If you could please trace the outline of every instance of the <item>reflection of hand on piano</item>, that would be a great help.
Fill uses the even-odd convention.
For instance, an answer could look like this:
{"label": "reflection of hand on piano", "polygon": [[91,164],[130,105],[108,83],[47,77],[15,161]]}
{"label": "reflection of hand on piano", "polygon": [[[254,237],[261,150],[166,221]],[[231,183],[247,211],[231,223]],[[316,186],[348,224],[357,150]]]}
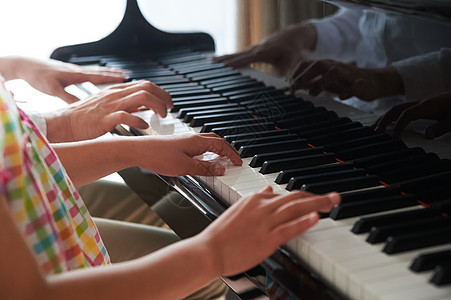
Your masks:
{"label": "reflection of hand on piano", "polygon": [[290,193],[283,196],[273,193],[272,188],[268,187],[261,192],[243,198],[228,209],[198,237],[207,241],[207,245],[211,246],[211,252],[215,254],[214,264],[221,267],[219,275],[224,276],[233,275],[251,268],[270,255],[281,245],[303,232],[318,222],[319,218],[317,211],[328,211],[340,202],[340,196],[336,193],[319,196],[299,191]]}
{"label": "reflection of hand on piano", "polygon": [[421,101],[403,103],[395,106],[391,109],[383,116],[379,118],[373,126],[377,132],[382,132],[386,130],[392,122],[395,122],[393,130],[395,136],[400,136],[402,132],[410,122],[421,119],[437,120],[436,123],[426,128],[425,133],[425,137],[431,139],[442,135],[451,131],[451,120],[450,116],[451,112],[451,92],[447,92]]}

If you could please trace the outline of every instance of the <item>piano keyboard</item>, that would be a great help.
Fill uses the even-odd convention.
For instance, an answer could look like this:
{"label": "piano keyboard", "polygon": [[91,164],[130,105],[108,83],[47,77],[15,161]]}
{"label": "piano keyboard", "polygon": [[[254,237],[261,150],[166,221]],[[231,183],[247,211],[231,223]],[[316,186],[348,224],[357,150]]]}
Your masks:
{"label": "piano keyboard", "polygon": [[[167,90],[173,96],[174,108],[164,119],[148,110],[136,113],[149,123],[150,129],[143,132],[133,129],[136,134],[167,134],[214,132],[226,139],[240,151],[244,165],[238,168],[223,160],[227,167],[225,175],[218,177],[195,177],[213,191],[227,205],[231,205],[247,194],[260,191],[269,184],[280,195],[298,189],[318,193],[337,191],[342,194],[343,202],[310,230],[286,244],[284,249],[306,264],[320,277],[346,298],[357,299],[451,299],[451,223],[448,216],[451,211],[451,192],[448,187],[451,180],[451,166],[449,145],[439,140],[426,142],[416,134],[406,133],[411,142],[396,140],[385,134],[375,134],[368,126],[376,119],[372,115],[363,113],[325,97],[310,101],[284,93],[285,82],[252,70],[235,70],[220,64],[210,62],[208,53],[185,53],[144,60],[139,60],[110,57],[75,58],[72,62],[79,63],[95,61],[103,65],[131,70],[130,79],[149,79]],[[205,159],[221,159],[214,155],[206,155]],[[81,85],[87,92],[92,88],[88,85]]]}

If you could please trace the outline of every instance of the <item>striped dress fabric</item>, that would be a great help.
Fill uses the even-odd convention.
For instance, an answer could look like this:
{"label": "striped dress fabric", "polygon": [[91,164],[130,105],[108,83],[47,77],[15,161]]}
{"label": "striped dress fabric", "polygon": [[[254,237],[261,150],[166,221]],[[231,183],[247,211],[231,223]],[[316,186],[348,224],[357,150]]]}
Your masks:
{"label": "striped dress fabric", "polygon": [[83,202],[66,173],[57,156],[44,137],[25,114],[17,108],[12,96],[1,81],[0,86],[0,150],[2,154],[0,161],[0,199],[7,199],[12,215],[29,246],[32,250],[44,274],[54,274],[76,269],[110,264],[109,257],[98,231]]}

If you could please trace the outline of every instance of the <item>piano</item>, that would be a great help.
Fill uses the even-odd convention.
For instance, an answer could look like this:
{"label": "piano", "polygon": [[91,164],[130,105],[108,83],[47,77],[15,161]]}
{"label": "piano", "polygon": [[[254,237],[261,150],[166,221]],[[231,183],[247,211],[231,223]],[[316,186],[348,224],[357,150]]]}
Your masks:
{"label": "piano", "polygon": [[[225,176],[215,177],[187,176],[163,179],[198,211],[201,225],[212,221],[242,196],[257,191],[268,185],[281,194],[298,189],[319,193],[339,191],[343,202],[328,214],[324,214],[317,225],[280,248],[260,265],[242,274],[222,279],[243,299],[451,299],[451,142],[449,135],[433,140],[426,140],[411,126],[400,141],[387,134],[376,134],[369,127],[379,116],[341,103],[326,95],[314,98],[303,92],[292,95],[285,92],[288,81],[253,69],[235,69],[211,61],[215,48],[213,39],[205,33],[169,33],[158,30],[143,17],[136,0],[127,0],[125,15],[117,29],[107,37],[95,42],[58,48],[52,53],[51,58],[83,65],[100,65],[130,69],[130,79],[148,79],[166,89],[173,96],[174,108],[164,120],[150,111],[136,113],[150,124],[150,129],[143,131],[128,127],[125,134],[165,134],[215,132],[238,149],[243,159],[243,167],[227,165]],[[431,19],[449,25],[451,6],[445,1],[375,1],[354,0],[351,4],[381,11],[407,15],[413,18]],[[89,94],[97,88],[87,83],[78,87]],[[184,228],[173,228],[182,238],[197,232],[184,232]],[[171,226],[170,219],[162,218]]]}

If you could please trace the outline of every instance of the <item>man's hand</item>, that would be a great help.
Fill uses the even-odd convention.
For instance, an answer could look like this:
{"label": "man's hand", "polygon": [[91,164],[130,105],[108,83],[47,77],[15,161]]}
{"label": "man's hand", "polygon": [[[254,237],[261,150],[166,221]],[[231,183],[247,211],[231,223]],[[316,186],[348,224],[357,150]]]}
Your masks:
{"label": "man's hand", "polygon": [[310,95],[315,96],[319,95],[321,92],[326,91],[336,94],[342,100],[355,96],[366,101],[371,101],[383,97],[393,95],[402,95],[404,92],[404,87],[401,79],[395,68],[391,67],[378,69],[360,68],[352,63],[346,63],[330,60],[317,60],[315,61],[304,61],[299,64],[291,79],[293,92],[298,89],[304,89],[309,91]]}
{"label": "man's hand", "polygon": [[379,118],[373,126],[376,132],[382,132],[386,130],[389,125],[395,122],[394,129],[394,135],[399,137],[410,122],[421,119],[436,120],[436,123],[425,129],[425,138],[431,139],[442,135],[451,131],[451,92],[447,92],[421,101],[409,102],[397,105],[390,109],[386,114]]}
{"label": "man's hand", "polygon": [[167,114],[167,110],[173,107],[171,98],[168,93],[150,81],[133,81],[133,82],[114,85],[104,90],[81,101],[74,103],[56,111],[48,112],[43,115],[46,120],[47,126],[47,137],[50,142],[60,142],[77,141],[95,138],[104,134],[114,129],[117,124],[124,124],[141,129],[145,129],[149,126],[145,121],[131,113],[137,112],[142,106],[153,110],[164,118]]}
{"label": "man's hand", "polygon": [[94,67],[76,65],[53,60],[42,60],[20,57],[14,57],[9,60],[14,60],[14,75],[10,79],[20,78],[26,81],[33,87],[40,91],[49,95],[58,97],[68,103],[72,103],[80,100],[71,94],[66,92],[65,88],[70,85],[89,81],[95,84],[118,83],[124,82],[126,73],[125,70],[93,66]]}
{"label": "man's hand", "polygon": [[244,67],[255,62],[262,62],[271,64],[275,67],[280,75],[284,75],[294,67],[301,57],[303,52],[313,50],[316,40],[316,30],[312,24],[304,23],[287,27],[281,31],[270,36],[259,43],[254,45],[243,51],[234,54],[226,55],[214,58],[214,62],[221,62],[228,66],[235,67]]}

